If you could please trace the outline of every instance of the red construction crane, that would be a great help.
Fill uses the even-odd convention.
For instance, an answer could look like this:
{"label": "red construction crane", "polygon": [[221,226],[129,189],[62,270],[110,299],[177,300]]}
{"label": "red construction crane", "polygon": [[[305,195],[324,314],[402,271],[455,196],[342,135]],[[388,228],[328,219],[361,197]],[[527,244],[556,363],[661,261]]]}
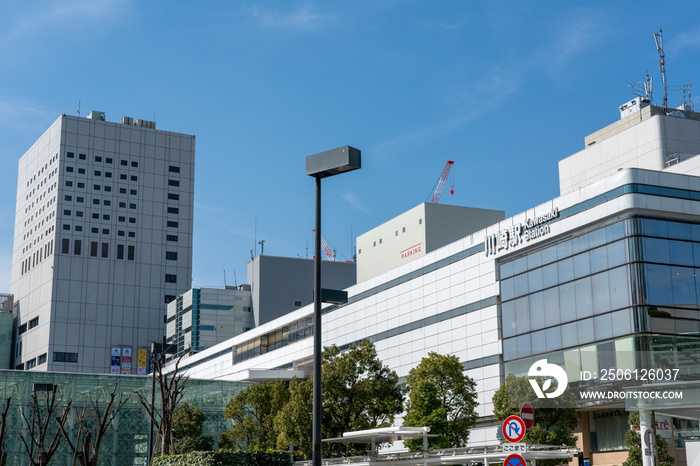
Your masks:
{"label": "red construction crane", "polygon": [[[435,204],[439,203],[439,202],[443,189],[448,178],[453,164],[454,164],[454,160],[448,159],[441,175],[437,183],[437,186],[430,202]],[[452,188],[449,193],[454,194],[454,190]],[[451,189],[453,186],[451,184]]]}
{"label": "red construction crane", "polygon": [[[321,234],[321,246],[323,251],[327,258],[331,261],[335,261],[335,257],[324,237]],[[315,233],[315,227],[311,230]]]}

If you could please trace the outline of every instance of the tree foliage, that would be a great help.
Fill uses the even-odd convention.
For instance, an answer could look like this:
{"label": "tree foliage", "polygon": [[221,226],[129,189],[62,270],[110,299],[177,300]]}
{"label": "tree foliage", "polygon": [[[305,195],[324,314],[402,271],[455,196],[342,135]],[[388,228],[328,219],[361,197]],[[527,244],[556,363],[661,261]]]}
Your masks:
{"label": "tree foliage", "polygon": [[[325,347],[322,360],[322,396],[323,400],[322,431],[323,438],[339,437],[344,432],[390,426],[393,422],[395,415],[400,414],[403,408],[403,389],[399,383],[397,374],[384,366],[378,358],[373,344],[368,341],[363,341],[343,352],[336,346]],[[291,382],[289,389],[290,396],[288,403],[279,411],[274,424],[277,430],[277,447],[281,449],[293,444],[296,457],[311,458],[312,440],[312,380]],[[368,446],[364,444],[323,444],[323,456],[345,456],[363,453]]]}
{"label": "tree foliage", "polygon": [[[623,462],[623,466],[642,466],[643,462],[642,459],[641,436],[639,432],[629,429],[625,435],[625,439],[629,452],[627,460]],[[656,437],[656,453],[657,461],[654,463],[660,466],[675,466],[675,458],[669,455],[665,439],[656,433],[655,427],[654,430]],[[630,426],[640,426],[640,418],[638,412],[632,412],[629,416],[629,422]],[[652,411],[652,426],[656,427],[655,417]]]}
{"label": "tree foliage", "polygon": [[174,443],[174,454],[182,454],[197,451],[210,451],[213,447],[213,438],[202,435],[205,416],[201,409],[184,402],[175,412],[173,416],[172,426]]}
{"label": "tree foliage", "polygon": [[[527,401],[535,410],[533,427],[526,432],[523,442],[536,444],[563,445],[576,446],[577,437],[572,433],[579,423],[579,417],[574,407],[576,402],[575,395],[570,391],[566,391],[557,399],[555,408],[543,407],[547,402],[547,406],[551,405],[552,399],[542,400],[538,398],[531,386],[527,377],[516,377],[510,374],[506,379],[506,383],[497,390],[492,399],[494,407],[493,411],[498,420],[504,420],[511,415],[519,415],[521,405]],[[538,466],[552,466],[560,464],[567,460],[538,460]]]}
{"label": "tree foliage", "polygon": [[[428,439],[429,449],[464,447],[468,441],[469,429],[473,428],[478,417],[475,409],[478,404],[475,382],[463,373],[462,365],[456,356],[449,356],[431,352],[428,356],[422,359],[418,366],[411,370],[407,379],[409,395],[404,425],[417,427],[426,426],[431,427],[431,433],[440,436]],[[422,440],[416,439],[403,442],[411,451],[422,450]]]}
{"label": "tree foliage", "polygon": [[277,380],[249,386],[226,404],[225,417],[233,421],[233,429],[219,436],[219,447],[224,448],[251,449],[253,448],[272,449],[276,447],[278,434],[274,424],[275,417],[289,400],[289,391],[285,382],[281,380]]}

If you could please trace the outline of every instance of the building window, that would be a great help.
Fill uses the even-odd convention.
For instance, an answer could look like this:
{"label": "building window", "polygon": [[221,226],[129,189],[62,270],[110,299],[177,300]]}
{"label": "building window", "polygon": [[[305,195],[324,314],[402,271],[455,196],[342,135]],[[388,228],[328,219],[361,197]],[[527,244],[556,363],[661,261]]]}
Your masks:
{"label": "building window", "polygon": [[18,328],[18,335],[21,335],[27,331],[27,325],[26,323],[21,325]]}
{"label": "building window", "polygon": [[86,154],[79,154],[79,159],[82,160],[86,160]]}
{"label": "building window", "polygon": [[67,166],[65,171],[70,173],[74,172],[74,167],[70,166]]}
{"label": "building window", "polygon": [[172,214],[179,214],[179,208],[173,207],[168,207],[167,209],[167,213]]}
{"label": "building window", "polygon": [[102,162],[102,157],[100,156],[95,156],[95,162]]}
{"label": "building window", "polygon": [[93,199],[93,204],[96,205],[100,205],[100,200],[98,199]]}
{"label": "building window", "polygon": [[137,176],[132,175],[131,177],[130,175],[130,180],[136,182],[137,180]]}
{"label": "building window", "polygon": [[66,154],[67,158],[74,158],[74,153],[72,152],[67,152]]}
{"label": "building window", "polygon": [[178,166],[174,166],[170,165],[169,168],[169,172],[176,173],[180,173],[180,167]]}
{"label": "building window", "polygon": [[135,224],[136,222],[136,218],[130,217],[129,219],[129,223]]}
{"label": "building window", "polygon": [[166,251],[166,260],[177,260],[177,252]]}
{"label": "building window", "polygon": [[134,168],[138,167],[138,162],[134,161],[131,162],[131,167],[136,167]]}
{"label": "building window", "polygon": [[74,227],[75,231],[81,232],[83,231],[83,227],[79,225],[77,225]]}
{"label": "building window", "polygon": [[54,352],[53,355],[53,361],[56,362],[62,362],[77,363],[78,355],[77,353],[58,352]]}
{"label": "building window", "polygon": [[62,254],[69,254],[69,250],[70,240],[66,238],[65,238],[63,239],[62,240]]}
{"label": "building window", "polygon": [[173,274],[166,274],[165,277],[165,282],[168,283],[177,283],[177,276]]}
{"label": "building window", "polygon": [[165,295],[164,297],[164,301],[166,304],[171,302],[172,301],[176,299],[176,296],[172,295]]}
{"label": "building window", "polygon": [[135,232],[129,232],[128,235],[128,237],[133,238],[135,238]]}
{"label": "building window", "polygon": [[76,197],[76,202],[81,203],[85,202],[84,201],[84,197]]}
{"label": "building window", "polygon": [[168,183],[169,186],[176,186],[176,187],[180,185],[180,184],[179,180],[169,180]]}
{"label": "building window", "polygon": [[171,200],[179,200],[179,195],[177,194],[172,193],[168,193],[168,199]]}
{"label": "building window", "polygon": [[108,258],[109,243],[102,243],[101,246],[101,257],[104,258]]}
{"label": "building window", "polygon": [[87,171],[83,168],[79,168],[78,171],[79,174],[85,174],[86,172]]}
{"label": "building window", "polygon": [[124,258],[124,245],[120,244],[118,244],[117,247],[117,259],[119,259],[123,260]]}
{"label": "building window", "polygon": [[73,182],[68,180],[65,182],[65,186],[70,187],[74,186],[73,185]]}
{"label": "building window", "polygon": [[137,207],[138,206],[134,203],[130,203],[129,206],[130,209],[136,209]]}
{"label": "building window", "polygon": [[167,235],[166,238],[167,241],[176,242],[178,241],[178,236],[176,235]]}
{"label": "building window", "polygon": [[85,184],[82,182],[78,182],[77,187],[81,189],[84,189],[85,188]]}
{"label": "building window", "polygon": [[128,246],[128,250],[127,259],[132,261],[134,260],[135,252],[135,247],[133,246]]}
{"label": "building window", "polygon": [[92,213],[92,218],[95,219],[99,219],[99,213]]}
{"label": "building window", "polygon": [[37,364],[40,365],[46,363],[47,359],[47,354],[45,353],[37,357]]}
{"label": "building window", "polygon": [[111,201],[109,200],[104,200],[103,203],[104,206],[111,206]]}
{"label": "building window", "polygon": [[65,201],[72,201],[72,196],[68,195],[64,195],[66,196],[64,197]]}
{"label": "building window", "polygon": [[120,188],[119,190],[120,194],[126,194],[127,191],[126,188]]}
{"label": "building window", "polygon": [[101,171],[97,170],[94,171],[94,176],[101,176]]}
{"label": "building window", "polygon": [[126,203],[124,202],[119,202],[119,204],[118,204],[120,208],[126,208]]}
{"label": "building window", "polygon": [[90,245],[90,256],[93,257],[97,257],[98,249],[98,243],[96,242],[91,242]]}
{"label": "building window", "polygon": [[113,160],[112,158],[107,157],[105,160],[106,163],[108,164],[112,164]]}
{"label": "building window", "polygon": [[107,235],[109,234],[109,229],[102,229],[102,234]]}
{"label": "building window", "polygon": [[34,317],[36,318],[31,319],[28,324],[29,324],[29,329],[31,329],[37,326],[38,326],[39,321],[39,317]]}
{"label": "building window", "polygon": [[27,366],[27,370],[31,369],[35,367],[36,367],[36,359],[34,358],[26,362]]}
{"label": "building window", "polygon": [[111,192],[111,186],[104,186],[104,191],[107,192]]}
{"label": "building window", "polygon": [[126,220],[127,219],[123,216],[119,216],[118,219],[119,222],[125,222]]}
{"label": "building window", "polygon": [[117,236],[123,236],[121,237],[125,236],[125,232],[121,230],[119,230],[117,234],[119,235]]}
{"label": "building window", "polygon": [[120,174],[120,180],[127,180],[127,175],[125,174]]}
{"label": "building window", "polygon": [[110,215],[108,214],[103,214],[103,220],[107,220],[106,221],[110,220]]}
{"label": "building window", "polygon": [[80,240],[74,240],[74,255],[81,255],[81,251],[82,241]]}
{"label": "building window", "polygon": [[95,234],[99,233],[99,228],[95,227],[92,227],[91,229],[91,233],[95,233]]}
{"label": "building window", "polygon": [[176,228],[178,227],[178,222],[176,221],[167,221],[167,227],[171,227]]}
{"label": "building window", "polygon": [[128,166],[128,161],[124,160],[121,160],[120,163],[123,166]]}
{"label": "building window", "polygon": [[130,195],[137,195],[137,190],[133,189],[130,190]]}
{"label": "building window", "polygon": [[105,175],[103,175],[107,178],[112,178],[112,172],[105,172]]}
{"label": "building window", "polygon": [[94,190],[99,191],[101,188],[101,186],[97,184],[96,183],[93,187]]}
{"label": "building window", "polygon": [[68,224],[63,224],[63,230],[70,230],[70,225]]}

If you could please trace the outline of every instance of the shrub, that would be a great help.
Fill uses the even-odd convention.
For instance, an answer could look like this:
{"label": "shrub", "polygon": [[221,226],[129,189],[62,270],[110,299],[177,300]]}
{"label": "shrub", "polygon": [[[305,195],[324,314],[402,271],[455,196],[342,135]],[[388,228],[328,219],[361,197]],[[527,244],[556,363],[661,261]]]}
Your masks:
{"label": "shrub", "polygon": [[181,455],[170,455],[158,457],[153,460],[152,466],[289,466],[293,465],[291,457],[288,452],[266,450],[239,451],[231,450],[221,450],[212,452],[194,452]]}

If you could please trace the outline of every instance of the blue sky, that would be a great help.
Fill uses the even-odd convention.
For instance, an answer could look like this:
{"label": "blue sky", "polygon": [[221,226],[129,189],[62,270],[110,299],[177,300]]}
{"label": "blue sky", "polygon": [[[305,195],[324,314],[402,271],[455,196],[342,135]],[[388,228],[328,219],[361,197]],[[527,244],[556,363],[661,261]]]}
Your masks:
{"label": "blue sky", "polygon": [[[193,286],[223,286],[223,269],[229,282],[245,283],[246,265],[256,240],[265,240],[265,255],[312,256],[314,181],[305,175],[305,156],[347,144],[362,149],[363,169],[324,181],[323,235],[343,259],[350,257],[351,233],[356,236],[427,200],[448,158],[454,159],[454,196],[445,191],[441,203],[505,210],[508,217],[558,195],[557,161],[582,149],[585,136],[619,119],[618,106],[634,97],[627,84],[644,78],[647,69],[655,82],[654,102],[660,104],[662,95],[653,33],[663,26],[669,85],[687,84],[700,77],[700,2],[594,1],[579,2],[527,1],[216,1],[211,2],[102,0],[35,1],[3,3],[0,24],[0,158],[3,176],[0,192],[0,292],[9,292],[18,159],[61,113],[76,114],[79,101],[84,116],[91,110],[104,111],[110,122],[125,116],[150,120],[155,116],[158,128],[197,135]],[[670,92],[670,105],[681,101],[679,92]]]}

